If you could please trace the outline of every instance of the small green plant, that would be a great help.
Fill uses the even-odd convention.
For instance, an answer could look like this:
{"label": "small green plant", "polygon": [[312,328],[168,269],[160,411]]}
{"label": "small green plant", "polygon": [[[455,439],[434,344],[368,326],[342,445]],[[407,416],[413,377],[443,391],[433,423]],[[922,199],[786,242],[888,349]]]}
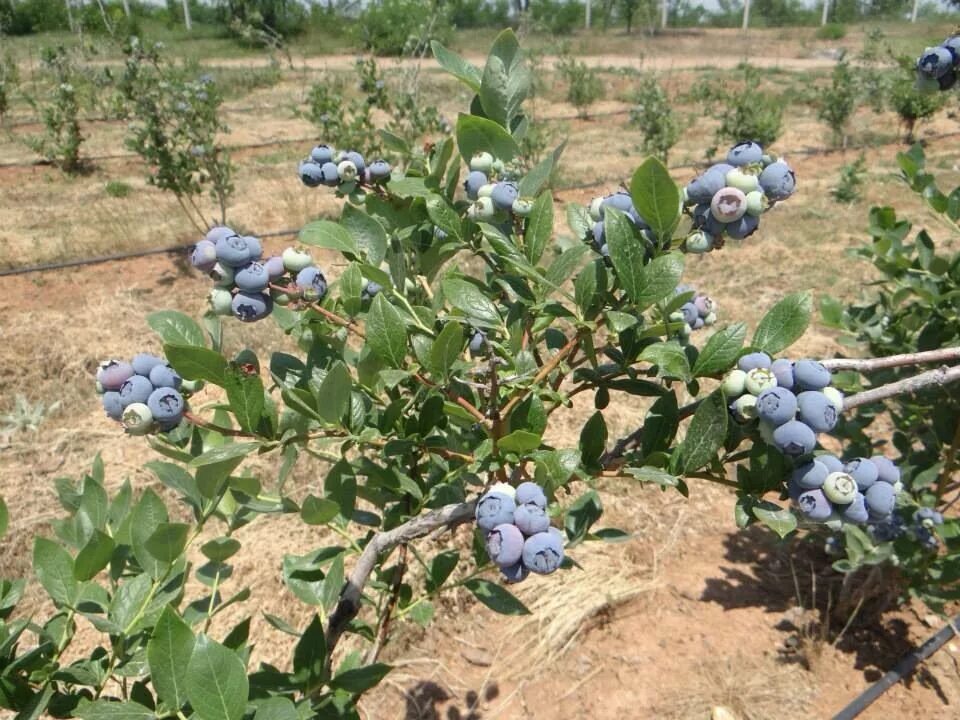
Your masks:
{"label": "small green plant", "polygon": [[865,156],[862,152],[856,160],[841,167],[840,176],[837,187],[833,189],[832,194],[836,201],[842,203],[851,203],[860,199],[866,171]]}
{"label": "small green plant", "polygon": [[603,98],[605,94],[604,87],[597,72],[564,51],[559,58],[557,65],[557,70],[567,84],[566,100],[576,108],[580,118],[587,119],[590,105]]}
{"label": "small green plant", "polygon": [[899,60],[899,68],[894,73],[889,93],[889,104],[899,117],[904,133],[904,142],[911,145],[914,141],[917,124],[930,118],[945,105],[944,93],[924,93],[916,88],[914,61],[902,56]]}
{"label": "small green plant", "polygon": [[759,69],[745,64],[742,68],[742,82],[733,88],[720,81],[709,92],[700,94],[699,99],[713,112],[720,105],[720,124],[716,132],[717,141],[731,141],[752,140],[764,146],[771,144],[779,137],[782,129],[782,118],[784,103],[779,96],[757,89],[763,77]]}
{"label": "small green plant", "polygon": [[818,28],[816,35],[817,38],[823,40],[838,40],[844,38],[846,35],[846,28],[844,24],[840,23],[828,23]]}
{"label": "small green plant", "polygon": [[823,91],[820,97],[820,102],[818,110],[818,118],[829,125],[833,133],[834,141],[842,147],[846,147],[848,138],[847,129],[851,118],[857,107],[859,93],[857,79],[848,62],[843,58],[833,69],[831,79],[831,85]]}
{"label": "small green plant", "polygon": [[640,87],[636,90],[631,99],[634,105],[630,112],[630,123],[640,129],[643,134],[643,152],[654,155],[666,163],[670,149],[676,144],[680,133],[680,125],[666,92],[653,76],[647,76],[641,82]]}
{"label": "small green plant", "polygon": [[117,198],[126,198],[132,190],[130,185],[122,181],[111,180],[106,183],[105,190],[110,197]]}
{"label": "small green plant", "polygon": [[62,45],[55,48],[45,48],[42,52],[43,67],[50,77],[52,88],[42,101],[32,96],[27,96],[28,102],[39,112],[44,129],[44,135],[28,138],[28,145],[37,153],[67,173],[77,173],[84,167],[79,152],[84,139],[79,127],[79,104],[77,93],[78,72],[68,51]]}
{"label": "small green plant", "polygon": [[0,430],[0,435],[11,436],[18,432],[29,431],[36,432],[47,417],[56,412],[61,406],[60,400],[47,405],[39,400],[35,405],[31,403],[25,396],[18,394],[15,399],[13,408],[7,413],[0,415],[0,422],[3,426]]}
{"label": "small green plant", "polygon": [[381,56],[397,56],[418,53],[428,48],[432,40],[445,40],[451,27],[447,18],[448,8],[443,4],[424,2],[420,0],[381,0],[381,2],[369,3],[361,15],[357,24],[360,44],[367,50]]}
{"label": "small green plant", "polygon": [[1,122],[10,108],[10,98],[12,91],[19,85],[19,74],[17,65],[12,56],[8,52],[0,61],[0,120]]}

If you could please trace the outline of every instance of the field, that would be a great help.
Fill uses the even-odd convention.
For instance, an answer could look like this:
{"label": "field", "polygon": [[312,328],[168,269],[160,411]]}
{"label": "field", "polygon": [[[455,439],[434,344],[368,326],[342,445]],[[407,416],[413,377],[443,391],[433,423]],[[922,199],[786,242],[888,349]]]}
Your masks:
{"label": "field", "polygon": [[[478,605],[462,588],[442,596],[435,621],[426,629],[405,621],[382,657],[397,668],[360,706],[366,718],[705,718],[719,705],[739,719],[828,717],[941,626],[919,603],[886,613],[879,623],[824,627],[821,619],[837,583],[820,548],[789,552],[769,533],[735,531],[732,494],[715,487],[692,487],[691,497],[601,480],[606,523],[629,531],[626,543],[580,545],[574,555],[582,569],[526,582],[517,594],[535,613],[525,618],[503,618]],[[717,117],[689,97],[695,87],[738,76],[738,62],[763,69],[762,87],[789,93],[783,133],[773,148],[796,168],[801,192],[766,217],[760,234],[689,262],[685,280],[714,297],[723,318],[744,320],[751,328],[783,294],[804,289],[850,301],[866,292],[871,270],[848,253],[865,242],[868,208],[892,202],[919,226],[935,221],[899,180],[895,154],[905,149],[895,114],[860,108],[853,120],[847,149],[832,148],[829,129],[817,119],[811,88],[826,85],[840,47],[855,56],[871,28],[852,28],[842,40],[817,40],[812,29],[735,30],[681,31],[655,36],[577,35],[570,51],[599,72],[607,94],[583,120],[566,100],[549,38],[530,37],[524,45],[543,52],[534,116],[547,127],[552,146],[568,139],[554,195],[557,204],[584,203],[624,182],[643,159],[640,130],[628,124],[629,96],[642,72],[652,71],[676,101],[686,128],[668,163],[675,181],[693,178],[717,125]],[[206,283],[180,252],[0,277],[0,416],[13,412],[18,397],[44,409],[39,429],[0,427],[0,492],[10,505],[11,527],[0,546],[0,576],[28,574],[31,539],[59,515],[53,480],[81,474],[101,448],[109,487],[160,485],[141,465],[155,456],[142,440],[124,436],[101,412],[92,383],[100,359],[161,349],[143,318],[155,310],[178,309],[196,318],[205,308]],[[71,177],[37,161],[23,140],[40,129],[30,106],[16,102],[0,126],[0,270],[190,244],[199,239],[173,199],[146,184],[141,160],[124,147],[125,122],[96,119],[83,123],[84,154],[95,159],[89,172]],[[229,218],[234,227],[263,236],[266,251],[280,251],[306,221],[339,212],[333,194],[305,189],[295,174],[296,163],[319,138],[311,124],[295,115],[311,84],[324,74],[352,78],[353,54],[315,55],[307,42],[293,46],[292,66],[271,67],[264,55],[207,40],[171,44],[172,52],[196,58],[226,87],[225,118],[238,174]],[[255,662],[286,663],[293,643],[262,618],[270,612],[301,628],[310,612],[284,589],[279,572],[283,556],[317,547],[316,531],[291,518],[262,518],[237,534],[244,546],[234,572],[253,586],[254,598],[219,615],[212,632],[224,632],[244,614],[254,614]],[[960,644],[955,640],[904,683],[891,688],[863,717],[949,718],[960,701]],[[917,130],[943,186],[960,184],[960,112],[955,93],[947,108]],[[450,119],[470,102],[469,94],[426,59],[420,81],[426,99]],[[226,349],[254,348],[263,356],[292,344],[275,326],[229,324]],[[831,195],[843,168],[863,153],[868,171],[862,198],[839,204]],[[902,25],[882,27],[894,47],[921,47],[941,39],[942,27]],[[834,332],[816,323],[792,352],[821,358],[843,350]],[[646,407],[614,399],[608,417],[615,438],[635,427]],[[566,412],[550,440],[570,444],[592,404],[584,400]],[[297,465],[293,495],[309,493],[324,465],[315,460]],[[478,62],[491,36],[476,33],[458,38],[452,46]],[[36,65],[36,45],[20,40],[10,44],[25,78]],[[380,60],[389,88],[414,61]],[[930,234],[955,251],[960,238],[931,223]],[[113,197],[107,183],[126,183],[130,194]],[[330,277],[340,273],[332,253],[322,258]],[[254,460],[248,465],[268,478],[275,467]],[[454,542],[468,547],[469,531],[460,527]],[[555,233],[570,234],[559,211]]]}

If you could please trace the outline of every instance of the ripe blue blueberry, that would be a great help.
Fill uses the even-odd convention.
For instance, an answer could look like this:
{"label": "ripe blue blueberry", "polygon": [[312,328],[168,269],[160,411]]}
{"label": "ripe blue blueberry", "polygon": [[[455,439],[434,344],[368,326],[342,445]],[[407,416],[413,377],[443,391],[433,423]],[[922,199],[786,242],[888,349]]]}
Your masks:
{"label": "ripe blue blueberry", "polygon": [[217,258],[221,264],[234,268],[242,267],[251,261],[251,249],[244,237],[237,235],[233,235],[225,238],[218,239],[216,243],[216,250]]}
{"label": "ripe blue blueberry", "polygon": [[366,167],[366,163],[364,157],[359,152],[351,150],[346,153],[346,160],[352,162],[358,173],[362,173]]}
{"label": "ripe blue blueberry", "polygon": [[818,361],[806,359],[796,361],[794,368],[794,375],[797,386],[800,390],[821,390],[829,385],[831,381],[831,375],[829,370]]}
{"label": "ripe blue blueberry", "polygon": [[486,350],[487,340],[486,333],[481,330],[477,330],[471,338],[469,345],[469,349],[472,355],[477,356],[484,354]]}
{"label": "ripe blue blueberry", "polygon": [[778,386],[788,389],[793,389],[794,385],[794,381],[793,362],[788,359],[780,358],[772,362],[771,369],[776,377]]}
{"label": "ripe blue blueberry", "polygon": [[829,472],[847,472],[845,464],[835,455],[825,453],[817,456],[816,460],[826,466]]}
{"label": "ripe blue blueberry", "polygon": [[182,396],[176,389],[169,387],[160,387],[151,393],[146,403],[154,419],[165,424],[179,422],[183,415],[185,404]]}
{"label": "ripe blue blueberry", "polygon": [[165,364],[154,366],[149,375],[149,379],[152,385],[156,388],[164,387],[178,389],[181,387],[182,379],[169,365]]}
{"label": "ripe blue blueberry", "polygon": [[742,356],[738,361],[738,368],[745,372],[758,368],[770,369],[772,365],[772,361],[769,355],[763,352],[754,352]]}
{"label": "ripe blue blueberry", "polygon": [[726,185],[726,173],[733,167],[729,165],[715,165],[689,183],[685,189],[686,195],[689,203],[696,204],[710,203],[715,194]]}
{"label": "ripe blue blueberry", "polygon": [[805,424],[796,420],[792,420],[774,429],[774,444],[783,454],[793,458],[798,458],[810,454],[816,445],[816,438],[813,430]]}
{"label": "ripe blue blueberry", "polygon": [[193,267],[204,272],[209,272],[216,263],[217,259],[215,243],[209,240],[203,239],[198,242],[194,247],[191,253],[190,260]]}
{"label": "ripe blue blueberry", "polygon": [[748,214],[746,214],[738,220],[728,223],[725,230],[728,236],[734,239],[741,240],[746,238],[753,234],[759,228],[759,218]]}
{"label": "ripe blue blueberry", "polygon": [[949,49],[942,46],[927,48],[918,60],[917,67],[918,71],[930,77],[936,78],[940,78],[953,68],[954,60],[953,55]]}
{"label": "ripe blue blueberry", "polygon": [[938,526],[943,524],[943,517],[941,513],[930,507],[920,507],[915,514],[915,520],[921,523],[926,527],[931,528],[934,526]]}
{"label": "ripe blue blueberry", "polygon": [[878,482],[868,488],[865,494],[867,507],[870,513],[871,517],[883,518],[889,515],[893,512],[896,502],[896,494],[892,485],[884,482]]}
{"label": "ripe blue blueberry", "polygon": [[338,185],[340,181],[338,166],[331,161],[327,161],[321,167],[321,180],[324,186],[333,187]]}
{"label": "ripe blue blueberry", "polygon": [[312,188],[322,185],[322,173],[320,164],[310,161],[300,162],[298,170],[299,177],[305,186]]}
{"label": "ripe blue blueberry", "polygon": [[893,486],[899,482],[901,477],[899,468],[890,460],[883,456],[874,456],[870,459],[877,469],[878,473],[877,479]]}
{"label": "ripe blue blueberry", "polygon": [[486,540],[486,548],[491,561],[501,567],[511,567],[521,560],[524,543],[524,538],[520,530],[514,524],[504,523],[496,526],[489,533]]}
{"label": "ripe blue blueberry", "polygon": [[768,199],[775,201],[785,200],[793,194],[796,188],[796,182],[794,173],[785,162],[777,161],[766,167],[759,176],[759,183]]}
{"label": "ripe blue blueberry", "polygon": [[958,76],[956,70],[951,69],[937,79],[938,85],[940,91],[946,91],[952,89],[956,83]]}
{"label": "ripe blue blueberry", "polygon": [[705,317],[716,310],[716,303],[708,296],[703,294],[699,294],[694,297],[693,302],[700,317]]}
{"label": "ripe blue blueberry", "polygon": [[821,489],[815,489],[806,491],[799,495],[797,500],[797,504],[801,512],[811,520],[818,522],[822,522],[828,519],[831,515],[833,511],[832,505]]}
{"label": "ripe blue blueberry", "polygon": [[392,171],[391,165],[383,159],[376,159],[368,168],[371,182],[378,183],[388,180]]}
{"label": "ripe blue blueberry", "polygon": [[365,286],[361,294],[361,298],[369,300],[373,298],[383,290],[382,285],[373,281],[368,281]]}
{"label": "ripe blue blueberry", "polygon": [[107,416],[114,420],[121,421],[123,410],[123,406],[120,399],[119,393],[115,391],[108,391],[103,394],[101,399],[104,410]]}
{"label": "ripe blue blueberry", "polygon": [[465,180],[463,186],[467,196],[471,200],[476,200],[478,197],[478,193],[481,187],[487,184],[488,178],[483,172],[477,171],[471,171]]}
{"label": "ripe blue blueberry", "polygon": [[621,190],[604,197],[600,204],[600,213],[602,218],[606,208],[611,207],[624,213],[629,213],[635,210],[632,198],[629,193]]}
{"label": "ripe blue blueberry", "polygon": [[167,360],[148,353],[139,353],[132,358],[131,365],[135,373],[141,375],[149,377],[151,370],[158,365],[165,365]]}
{"label": "ripe blue blueberry", "polygon": [[523,565],[522,561],[506,568],[500,568],[502,574],[505,580],[510,584],[520,582],[528,577],[530,571]]}
{"label": "ripe blue blueberry", "polygon": [[480,528],[489,532],[499,525],[512,524],[514,513],[516,509],[516,504],[513,498],[503,492],[489,492],[478,500],[476,507],[475,515],[477,524]]}
{"label": "ripe blue blueberry", "polygon": [[313,162],[317,164],[322,165],[333,160],[335,150],[327,145],[319,145],[314,147],[310,154],[310,157]]}
{"label": "ripe blue blueberry", "polygon": [[854,478],[860,490],[864,492],[877,482],[879,475],[879,470],[877,466],[871,459],[862,457],[851,460],[844,465],[844,471]]}
{"label": "ripe blue blueberry", "polygon": [[547,531],[538,533],[528,538],[524,544],[522,556],[523,564],[532,572],[539,574],[550,574],[559,568],[564,558],[564,552],[561,538],[555,533]]}
{"label": "ripe blue blueberry", "polygon": [[805,391],[796,396],[800,420],[808,425],[816,432],[828,432],[834,428],[838,419],[837,409],[827,396],[818,391]]}
{"label": "ripe blue blueberry", "polygon": [[826,466],[817,459],[815,459],[800,465],[795,468],[791,476],[793,481],[800,487],[806,490],[821,488],[823,484],[830,472]]}
{"label": "ripe blue blueberry", "polygon": [[692,325],[699,316],[696,306],[691,301],[681,306],[680,311],[683,315],[683,319],[688,325]]}
{"label": "ripe blue blueberry", "polygon": [[691,217],[694,227],[702,230],[714,238],[720,236],[725,232],[726,224],[717,220],[713,215],[710,202],[696,205],[691,212]]}
{"label": "ripe blue blueberry", "polygon": [[152,384],[148,378],[140,375],[133,375],[123,383],[119,389],[119,398],[123,408],[135,403],[145,403],[150,394],[154,388]]}
{"label": "ripe blue blueberry", "polygon": [[242,236],[248,247],[250,254],[250,261],[259,261],[262,257],[263,254],[261,241],[257,237],[248,235],[246,236]]}
{"label": "ripe blue blueberry", "polygon": [[505,211],[510,211],[519,194],[516,183],[510,182],[497,182],[494,187],[490,197],[494,205],[498,210]]}
{"label": "ripe blue blueberry", "polygon": [[526,481],[519,484],[516,489],[516,501],[519,505],[528,504],[533,504],[541,508],[545,509],[547,505],[547,498],[543,490],[537,483]]}
{"label": "ripe blue blueberry", "polygon": [[728,153],[727,158],[727,163],[736,167],[752,164],[761,163],[763,156],[763,149],[758,143],[750,141],[745,141],[733,146]]}
{"label": "ripe blue blueberry", "polygon": [[220,240],[237,234],[234,230],[226,226],[215,226],[208,231],[205,237],[206,240],[215,244]]}
{"label": "ripe blue blueberry", "polygon": [[533,503],[519,505],[514,513],[514,523],[525,536],[530,536],[540,532],[546,531],[550,526],[549,518],[544,509]]}
{"label": "ripe blue blueberry", "polygon": [[273,302],[270,296],[260,292],[252,292],[240,291],[233,298],[231,305],[233,315],[244,322],[251,322],[259,320],[269,315],[272,309]]}
{"label": "ripe blue blueberry", "polygon": [[257,262],[252,262],[242,268],[235,271],[234,282],[239,289],[248,292],[256,292],[264,290],[268,285],[270,281],[270,276],[267,268],[263,263]]}
{"label": "ripe blue blueberry", "polygon": [[761,392],[757,398],[757,412],[759,417],[774,426],[779,426],[795,418],[798,405],[798,399],[791,391],[780,387],[772,387]]}
{"label": "ripe blue blueberry", "polygon": [[320,269],[314,266],[310,266],[303,269],[297,273],[296,280],[296,284],[305,299],[314,300],[322,300],[326,294],[327,288],[327,282],[324,275]]}
{"label": "ripe blue blueberry", "polygon": [[842,514],[845,520],[852,523],[861,524],[866,523],[870,517],[865,502],[864,494],[857,492],[852,502],[843,509]]}
{"label": "ripe blue blueberry", "polygon": [[697,317],[692,326],[691,326],[693,330],[697,330],[701,329],[704,325],[704,318],[700,317]]}
{"label": "ripe blue blueberry", "polygon": [[271,281],[275,280],[283,276],[286,271],[282,256],[272,256],[263,263],[268,276]]}

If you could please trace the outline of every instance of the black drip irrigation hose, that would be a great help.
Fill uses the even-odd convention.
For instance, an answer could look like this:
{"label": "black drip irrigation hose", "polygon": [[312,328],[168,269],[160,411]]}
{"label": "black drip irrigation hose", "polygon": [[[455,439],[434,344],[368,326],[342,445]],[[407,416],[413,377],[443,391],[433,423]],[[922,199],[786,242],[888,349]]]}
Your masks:
{"label": "black drip irrigation hose", "polygon": [[897,665],[834,716],[831,720],[851,720],[857,717],[884,693],[901,680],[913,672],[920,663],[927,659],[954,637],[957,625],[960,621],[960,614],[949,621],[947,625],[930,638],[919,647],[909,653],[900,660]]}

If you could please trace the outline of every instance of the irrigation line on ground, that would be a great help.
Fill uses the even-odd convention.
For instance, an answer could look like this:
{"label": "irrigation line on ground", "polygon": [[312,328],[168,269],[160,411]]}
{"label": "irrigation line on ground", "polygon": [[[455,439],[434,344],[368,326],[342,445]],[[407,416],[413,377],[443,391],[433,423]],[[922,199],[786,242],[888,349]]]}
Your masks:
{"label": "irrigation line on ground", "polygon": [[890,688],[913,672],[920,663],[927,659],[954,637],[957,625],[960,621],[960,614],[947,622],[945,627],[932,636],[919,647],[909,653],[901,659],[893,669],[888,672],[835,715],[832,720],[852,720],[857,717]]}

